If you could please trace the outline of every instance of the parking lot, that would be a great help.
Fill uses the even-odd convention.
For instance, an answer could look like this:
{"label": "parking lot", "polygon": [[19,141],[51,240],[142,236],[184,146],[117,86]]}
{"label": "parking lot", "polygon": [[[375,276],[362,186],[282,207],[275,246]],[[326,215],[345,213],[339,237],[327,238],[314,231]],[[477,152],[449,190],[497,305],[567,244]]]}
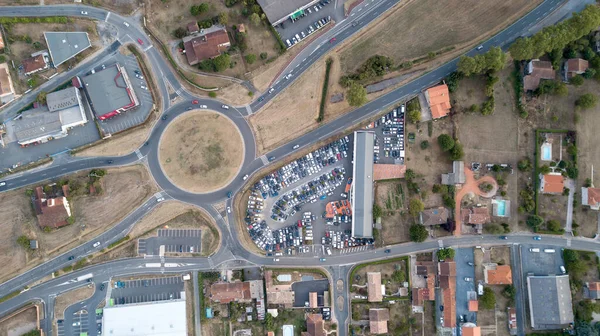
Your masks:
{"label": "parking lot", "polygon": [[275,27],[277,31],[288,48],[289,48],[313,34],[331,24],[333,24],[332,20],[336,20],[336,15],[335,0],[323,0],[311,6],[304,10],[299,12]]}
{"label": "parking lot", "polygon": [[[60,323],[58,328],[58,332],[57,332],[59,336],[66,335],[81,335],[87,333],[89,328],[88,315],[87,310],[83,310],[73,314],[72,321],[72,326],[64,326],[64,321]],[[70,332],[65,332],[65,330],[70,330]]]}
{"label": "parking lot", "polygon": [[[466,322],[476,322],[476,312],[468,312],[468,302],[470,299],[477,300],[476,285],[474,281],[475,277],[474,258],[474,252],[473,248],[458,248],[455,255],[456,269],[456,305],[457,323]],[[468,277],[469,281],[464,280]]]}
{"label": "parking lot", "polygon": [[[525,278],[529,275],[558,275],[562,274],[559,266],[564,266],[561,249],[552,246],[534,245],[521,245],[521,254],[523,275]],[[532,249],[538,249],[540,252],[532,252]],[[543,252],[554,250],[555,252],[551,253]],[[523,284],[527,284],[525,280]]]}
{"label": "parking lot", "polygon": [[[141,124],[148,116],[152,108],[153,104],[151,93],[147,88],[149,87],[142,74],[141,78],[136,78],[136,71],[141,73],[140,67],[135,56],[132,54],[127,56],[117,53],[113,59],[103,65],[107,66],[118,63],[125,68],[132,85],[135,93],[139,100],[140,105],[133,109],[109,119],[98,122],[105,133],[113,134]],[[103,70],[101,66],[94,69],[97,71]]]}
{"label": "parking lot", "polygon": [[119,288],[113,288],[111,292],[111,297],[114,301],[114,305],[148,302],[180,299],[184,284],[181,276],[175,276],[171,277],[157,278],[123,281],[114,284]]}
{"label": "parking lot", "polygon": [[374,147],[374,159],[375,163],[386,164],[404,164],[405,152],[405,136],[404,132],[405,126],[405,105],[403,104],[394,109],[389,113],[367,126],[371,131],[375,132],[376,136]]}
{"label": "parking lot", "polygon": [[138,240],[138,255],[160,255],[160,246],[164,246],[164,253],[199,253],[201,245],[201,230],[197,229],[159,229],[156,237],[152,237]]}
{"label": "parking lot", "polygon": [[292,289],[294,292],[294,307],[305,307],[305,303],[309,301],[309,292],[317,292],[317,296],[323,296],[325,291],[328,291],[329,287],[329,282],[326,278],[321,280],[303,281],[292,283]]}

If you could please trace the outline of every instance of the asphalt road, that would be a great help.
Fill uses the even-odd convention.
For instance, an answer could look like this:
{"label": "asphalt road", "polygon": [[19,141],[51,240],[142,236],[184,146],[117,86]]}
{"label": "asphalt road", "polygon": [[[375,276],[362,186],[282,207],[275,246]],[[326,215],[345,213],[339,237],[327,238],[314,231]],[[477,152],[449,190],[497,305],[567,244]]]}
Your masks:
{"label": "asphalt road", "polygon": [[[222,232],[223,248],[210,258],[198,258],[130,259],[122,259],[99,265],[93,265],[34,287],[18,296],[0,304],[0,316],[28,301],[47,298],[50,293],[56,293],[80,285],[72,279],[84,274],[93,273],[96,285],[114,276],[164,272],[180,272],[255,264],[260,265],[280,265],[272,259],[256,255],[246,250],[237,238],[242,232],[237,232],[237,227],[228,225],[210,204],[225,199],[227,191],[237,192],[244,184],[242,176],[255,172],[265,164],[256,157],[254,138],[245,118],[246,108],[221,109],[221,102],[212,99],[198,98],[200,104],[226,115],[237,125],[245,144],[245,155],[242,168],[230,185],[217,192],[204,194],[192,194],[181,190],[172,184],[160,169],[157,152],[159,138],[169,122],[187,111],[194,97],[185,90],[135,18],[125,18],[102,9],[84,6],[63,5],[57,6],[44,6],[42,11],[37,7],[0,7],[0,16],[46,16],[59,15],[89,17],[107,22],[118,28],[118,43],[136,42],[139,37],[143,43],[141,47],[150,61],[149,65],[158,78],[160,94],[167,120],[159,120],[151,134],[147,145],[141,147],[138,152],[123,157],[78,159],[66,160],[34,173],[24,173],[6,180],[5,190],[17,188],[85,169],[129,164],[145,159],[153,176],[169,197],[205,208],[216,221]],[[275,83],[273,93],[264,95],[249,106],[252,111],[256,111],[288,86],[316,61],[335,45],[358,31],[397,2],[392,0],[367,1],[360,6],[360,14],[353,14],[305,48],[290,64]],[[265,155],[282,158],[294,151],[292,147],[297,144],[302,148],[335,134],[349,126],[373,116],[388,107],[415,95],[455,70],[456,59],[401,87]],[[81,257],[102,249],[126,234],[134,223],[156,205],[156,199],[152,198],[139,208],[134,210],[127,218],[93,240],[24,273],[0,285],[0,296],[4,296],[73,262],[68,260],[69,256]],[[381,249],[330,257],[318,265],[331,266],[338,279],[347,279],[347,270],[358,261],[385,259],[394,256],[438,249],[438,241],[428,241],[420,244],[412,243],[390,246],[391,254],[384,254]],[[504,46],[522,34],[559,4],[561,0],[547,0],[530,13],[484,43],[481,51],[471,50],[466,54],[473,55],[495,46]],[[497,237],[470,236],[443,239],[444,246],[468,246],[498,243]],[[573,239],[571,247],[586,250],[599,250],[598,242],[587,239]],[[298,256],[284,259],[285,265],[304,267],[315,264],[315,259]],[[33,92],[1,113],[8,117],[20,107],[26,105],[37,96]],[[184,98],[184,102],[171,106],[168,95],[167,83]],[[559,237],[545,237],[543,243],[547,245],[567,246],[566,238]],[[531,243],[531,236],[519,235],[501,243]],[[340,310],[336,309],[336,317],[340,325],[347,322],[348,306]],[[65,73],[47,84],[47,89],[62,82],[73,74]],[[114,45],[91,62],[96,64],[109,55],[118,44]],[[342,296],[347,304],[347,287]],[[340,334],[344,335],[347,328],[340,327]],[[336,42],[328,43],[331,37],[336,37]],[[91,246],[96,241],[102,244],[98,247]],[[88,15],[81,15],[82,10],[87,11]],[[227,222],[235,223],[231,216]],[[292,78],[284,78],[291,73]]]}

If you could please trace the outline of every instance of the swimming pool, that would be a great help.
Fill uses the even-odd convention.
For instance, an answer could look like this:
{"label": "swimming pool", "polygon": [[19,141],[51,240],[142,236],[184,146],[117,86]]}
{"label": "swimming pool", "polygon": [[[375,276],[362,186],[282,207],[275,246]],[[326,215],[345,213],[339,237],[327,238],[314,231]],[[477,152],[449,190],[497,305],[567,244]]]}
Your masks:
{"label": "swimming pool", "polygon": [[503,200],[498,200],[497,202],[496,200],[497,208],[497,216],[505,217],[506,215],[506,202]]}
{"label": "swimming pool", "polygon": [[544,161],[551,161],[552,159],[552,145],[548,143],[544,143],[541,147],[541,159]]}

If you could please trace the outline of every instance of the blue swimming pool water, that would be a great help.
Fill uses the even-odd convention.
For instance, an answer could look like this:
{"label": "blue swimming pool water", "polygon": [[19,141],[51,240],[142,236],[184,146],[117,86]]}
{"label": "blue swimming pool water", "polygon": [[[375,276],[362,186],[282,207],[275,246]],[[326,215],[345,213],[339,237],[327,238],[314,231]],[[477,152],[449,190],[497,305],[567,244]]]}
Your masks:
{"label": "blue swimming pool water", "polygon": [[542,160],[546,161],[550,161],[552,159],[551,152],[551,146],[549,145],[545,145],[541,147],[542,153]]}
{"label": "blue swimming pool water", "polygon": [[505,216],[506,208],[506,204],[504,200],[499,200],[501,201],[497,201],[497,215],[500,216]]}

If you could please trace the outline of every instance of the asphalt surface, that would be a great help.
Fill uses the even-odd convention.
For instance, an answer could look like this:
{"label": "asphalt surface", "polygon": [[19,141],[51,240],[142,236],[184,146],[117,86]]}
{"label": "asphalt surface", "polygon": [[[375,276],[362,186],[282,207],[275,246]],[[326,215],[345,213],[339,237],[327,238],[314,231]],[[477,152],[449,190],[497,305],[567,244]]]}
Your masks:
{"label": "asphalt surface", "polygon": [[[237,192],[245,183],[241,176],[253,174],[265,164],[256,156],[254,138],[245,118],[248,109],[242,108],[221,109],[222,103],[216,100],[201,98],[199,104],[226,115],[237,125],[245,144],[245,156],[238,176],[226,187],[219,191],[205,194],[194,194],[186,192],[173,185],[160,169],[157,152],[159,138],[169,122],[188,110],[194,97],[183,88],[159,51],[152,44],[135,18],[126,18],[99,8],[69,5],[60,6],[28,7],[0,7],[0,16],[46,16],[61,15],[91,18],[104,21],[115,26],[119,32],[117,36],[119,43],[135,42],[139,38],[143,41],[142,49],[150,61],[149,65],[159,80],[159,92],[167,119],[156,123],[147,143],[134,153],[121,157],[58,160],[46,168],[9,177],[3,191],[17,188],[85,169],[131,164],[142,160],[146,162],[154,178],[163,190],[163,196],[203,207],[216,221],[222,233],[222,248],[209,258],[135,258],[115,260],[105,264],[93,265],[38,285],[0,304],[0,315],[4,315],[25,303],[35,300],[51,301],[50,296],[81,285],[75,278],[91,272],[97,285],[115,276],[155,273],[178,273],[196,270],[207,270],[223,267],[241,267],[253,265],[280,265],[272,259],[253,254],[244,248],[237,237],[245,232],[237,232],[237,226],[227,224],[222,217],[210,204],[226,199],[227,191]],[[353,11],[351,15],[316,40],[299,53],[275,82],[273,93],[263,95],[249,106],[251,111],[257,111],[267,102],[293,82],[303,72],[333,47],[361,29],[397,2],[392,0],[366,0]],[[371,117],[388,107],[413,96],[455,70],[456,59],[401,87],[267,154],[280,159],[295,151],[292,147],[297,144],[302,148],[335,134],[349,126]],[[80,257],[96,252],[124,236],[137,221],[158,204],[154,196],[108,231],[88,242],[0,285],[0,298],[73,262],[68,256]],[[440,242],[433,240],[422,243],[410,243],[390,246],[391,254],[384,254],[382,249],[332,256],[318,265],[328,267],[334,282],[342,280],[342,291],[336,290],[336,301],[342,302],[335,310],[338,323],[346,325],[348,316],[347,280],[349,269],[358,261],[376,260],[437,249]],[[482,53],[494,46],[505,46],[517,37],[528,32],[529,28],[553,10],[561,0],[547,0],[530,13],[484,43],[481,51],[471,50],[466,55]],[[502,243],[530,243],[595,251],[600,248],[600,242],[580,237],[568,242],[564,237],[545,237],[542,242],[533,242],[530,235],[515,235]],[[456,237],[443,239],[443,246],[465,246],[498,244],[497,237],[489,236]],[[2,112],[2,118],[9,117],[35,99],[38,88]],[[306,267],[317,263],[314,258],[298,256],[284,259],[286,266]],[[49,91],[79,71],[79,67],[70,72],[64,73],[44,85],[44,90]],[[166,83],[184,98],[184,102],[171,106]],[[87,63],[99,64],[104,60],[99,56]],[[44,322],[47,334],[52,332],[49,321]],[[340,327],[340,335],[345,335],[347,328]],[[104,51],[106,58],[112,52],[109,48]],[[231,214],[227,223],[235,223]],[[100,242],[100,246],[93,248],[93,242]],[[81,15],[82,10],[88,11],[88,15]],[[334,36],[336,41],[328,42]],[[284,78],[291,73],[289,80]]]}

